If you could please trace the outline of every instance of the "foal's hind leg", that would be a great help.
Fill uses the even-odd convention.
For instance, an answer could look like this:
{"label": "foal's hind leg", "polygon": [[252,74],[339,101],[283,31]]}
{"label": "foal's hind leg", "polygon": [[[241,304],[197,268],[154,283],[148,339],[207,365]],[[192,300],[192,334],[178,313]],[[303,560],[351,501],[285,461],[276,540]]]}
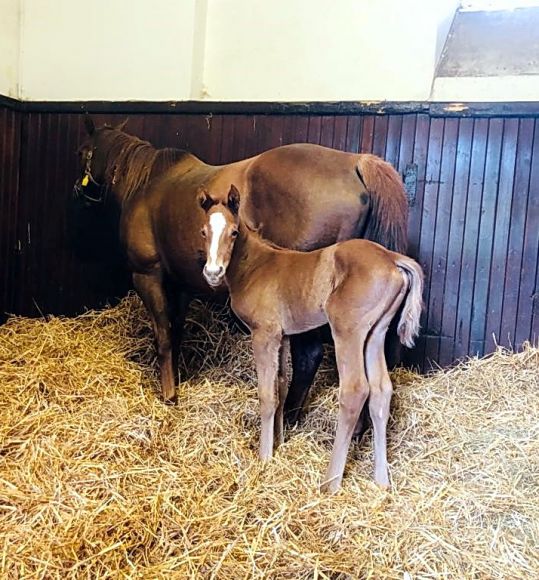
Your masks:
{"label": "foal's hind leg", "polygon": [[340,387],[339,396],[339,410],[337,428],[332,454],[321,489],[323,491],[335,491],[340,487],[346,462],[349,447],[356,423],[369,393],[369,386],[365,372],[364,355],[365,330],[362,329],[367,325],[358,325],[357,327],[341,330],[332,327],[334,339]]}
{"label": "foal's hind leg", "polygon": [[158,358],[160,369],[162,393],[165,401],[173,401],[175,396],[175,389],[171,347],[171,330],[166,295],[163,287],[161,271],[157,268],[152,272],[148,274],[133,273],[133,282],[150,315],[157,344]]}
{"label": "foal's hind leg", "polygon": [[387,425],[390,409],[390,405],[393,389],[387,367],[384,349],[384,344],[388,327],[398,310],[404,294],[400,293],[395,300],[374,327],[366,342],[365,351],[365,362],[370,387],[369,410],[374,432],[374,448],[375,482],[385,488],[389,487],[389,480],[387,460]]}
{"label": "foal's hind leg", "polygon": [[279,362],[279,353],[281,346],[282,334],[276,332],[272,332],[265,329],[258,329],[252,332],[252,342],[257,372],[261,422],[260,451],[260,459],[265,460],[270,459],[273,455],[275,415],[278,407],[277,379]]}

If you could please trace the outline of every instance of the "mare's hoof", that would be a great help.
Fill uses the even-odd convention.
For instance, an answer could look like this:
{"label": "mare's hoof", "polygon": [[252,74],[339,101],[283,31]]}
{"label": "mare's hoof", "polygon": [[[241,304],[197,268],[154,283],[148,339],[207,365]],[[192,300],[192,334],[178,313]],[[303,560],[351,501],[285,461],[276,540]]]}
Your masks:
{"label": "mare's hoof", "polygon": [[175,393],[174,395],[168,398],[163,398],[165,405],[170,406],[176,406],[178,401],[177,395]]}
{"label": "mare's hoof", "polygon": [[284,422],[287,427],[293,427],[299,420],[302,408],[295,408],[297,409],[293,409],[286,411],[285,409],[284,414]]}

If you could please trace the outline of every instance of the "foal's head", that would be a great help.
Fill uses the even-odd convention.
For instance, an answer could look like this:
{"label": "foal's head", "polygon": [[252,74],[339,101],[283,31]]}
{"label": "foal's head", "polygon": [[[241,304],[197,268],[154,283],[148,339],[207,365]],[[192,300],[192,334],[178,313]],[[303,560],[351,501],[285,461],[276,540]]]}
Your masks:
{"label": "foal's head", "polygon": [[200,205],[206,213],[206,219],[200,235],[205,239],[206,262],[203,270],[203,274],[208,284],[212,287],[217,287],[222,283],[232,254],[234,243],[239,231],[239,209],[240,193],[232,184],[225,201],[220,201],[214,198],[205,190],[201,191],[198,198]]}

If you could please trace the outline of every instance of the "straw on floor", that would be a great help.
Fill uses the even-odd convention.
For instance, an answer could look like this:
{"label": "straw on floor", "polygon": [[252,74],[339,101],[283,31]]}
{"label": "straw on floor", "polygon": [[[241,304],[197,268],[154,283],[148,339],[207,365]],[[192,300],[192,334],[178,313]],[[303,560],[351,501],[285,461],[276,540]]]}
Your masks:
{"label": "straw on floor", "polygon": [[181,362],[183,368],[178,407],[166,406],[161,402],[149,322],[137,297],[129,296],[116,307],[70,319],[32,320],[14,317],[0,329],[0,574],[1,578],[389,578],[539,578],[539,350],[531,347],[516,355],[500,351],[487,358],[468,362],[426,378],[403,371],[394,374],[395,390],[388,450],[393,488],[387,493],[374,486],[370,435],[351,451],[342,491],[330,497],[317,490],[331,451],[337,405],[336,377],[331,360],[322,368],[306,420],[286,435],[286,441],[269,464],[261,466],[256,457],[259,427],[256,385],[248,336],[228,331],[225,312],[196,304],[191,314]]}

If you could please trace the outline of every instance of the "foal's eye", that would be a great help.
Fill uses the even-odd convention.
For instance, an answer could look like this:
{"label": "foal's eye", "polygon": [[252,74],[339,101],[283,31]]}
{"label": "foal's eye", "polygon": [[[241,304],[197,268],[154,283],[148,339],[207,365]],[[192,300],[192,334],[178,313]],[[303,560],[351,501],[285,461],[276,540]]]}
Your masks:
{"label": "foal's eye", "polygon": [[205,237],[207,236],[206,231],[205,228],[201,229],[201,234],[203,238],[207,238]]}
{"label": "foal's eye", "polygon": [[236,238],[237,237],[239,232],[237,231],[239,230],[233,230],[231,233],[232,238]]}

